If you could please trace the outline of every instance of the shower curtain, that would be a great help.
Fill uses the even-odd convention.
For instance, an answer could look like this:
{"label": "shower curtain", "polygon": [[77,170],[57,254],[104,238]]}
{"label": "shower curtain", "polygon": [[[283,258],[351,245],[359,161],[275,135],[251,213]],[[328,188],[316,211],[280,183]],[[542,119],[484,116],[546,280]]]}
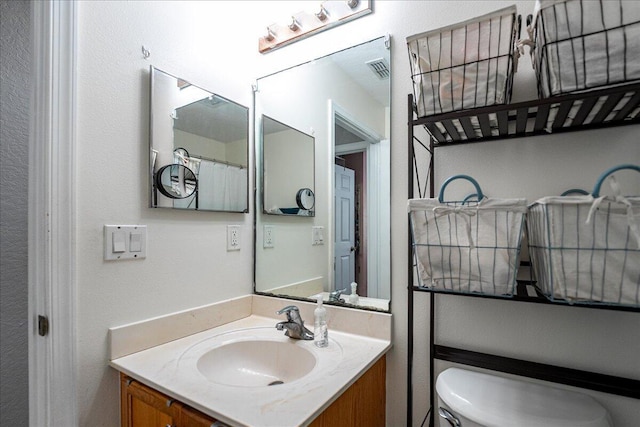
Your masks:
{"label": "shower curtain", "polygon": [[[203,159],[200,162],[199,170],[197,174],[198,178],[198,209],[205,210],[232,211],[244,211],[247,207],[247,176],[246,169],[240,167]],[[174,201],[175,207],[181,207],[195,209],[195,201],[193,196],[187,199]]]}

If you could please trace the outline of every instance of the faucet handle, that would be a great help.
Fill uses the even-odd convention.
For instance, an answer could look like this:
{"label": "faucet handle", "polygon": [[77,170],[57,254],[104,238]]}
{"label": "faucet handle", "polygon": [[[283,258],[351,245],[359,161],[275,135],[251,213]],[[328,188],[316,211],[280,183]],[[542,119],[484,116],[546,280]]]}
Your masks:
{"label": "faucet handle", "polygon": [[294,310],[299,311],[299,309],[297,306],[293,305],[289,305],[276,312],[279,315],[290,312],[290,311]]}
{"label": "faucet handle", "polygon": [[297,306],[293,305],[289,305],[276,312],[276,314],[280,315],[282,314],[286,314],[289,321],[292,321],[292,312],[299,317],[299,309]]}
{"label": "faucet handle", "polygon": [[329,300],[332,301],[340,301],[340,296],[347,291],[347,288],[343,288],[345,289],[335,290],[329,293]]}

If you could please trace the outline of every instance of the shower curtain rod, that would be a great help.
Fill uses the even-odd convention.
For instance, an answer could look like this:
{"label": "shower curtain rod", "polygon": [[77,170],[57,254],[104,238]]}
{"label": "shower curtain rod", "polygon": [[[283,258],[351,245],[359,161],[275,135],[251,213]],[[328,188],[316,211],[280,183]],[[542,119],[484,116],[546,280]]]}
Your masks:
{"label": "shower curtain rod", "polygon": [[222,164],[224,164],[228,166],[233,166],[242,169],[246,168],[246,166],[230,162],[214,159],[198,155],[193,155],[189,157],[192,158],[208,161],[215,163]]}

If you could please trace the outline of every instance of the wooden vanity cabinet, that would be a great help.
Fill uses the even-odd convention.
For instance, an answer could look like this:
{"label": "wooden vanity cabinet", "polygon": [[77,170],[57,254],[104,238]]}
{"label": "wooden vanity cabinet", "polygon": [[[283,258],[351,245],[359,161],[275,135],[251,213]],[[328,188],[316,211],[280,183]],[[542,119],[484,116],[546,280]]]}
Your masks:
{"label": "wooden vanity cabinet", "polygon": [[[182,405],[181,415],[180,420],[178,427],[213,427],[216,421],[211,417],[196,410],[188,406]],[[220,425],[225,425],[221,423]]]}
{"label": "wooden vanity cabinet", "polygon": [[[386,359],[383,355],[372,367],[311,423],[309,427],[385,427],[386,383]],[[188,406],[144,385],[121,373],[121,427],[211,427],[216,420]]]}
{"label": "wooden vanity cabinet", "polygon": [[120,377],[121,401],[121,427],[210,427],[216,420],[167,396],[151,388],[144,385],[121,373]]}
{"label": "wooden vanity cabinet", "polygon": [[309,427],[384,427],[386,414],[386,357],[384,355],[335,401],[311,423]]}

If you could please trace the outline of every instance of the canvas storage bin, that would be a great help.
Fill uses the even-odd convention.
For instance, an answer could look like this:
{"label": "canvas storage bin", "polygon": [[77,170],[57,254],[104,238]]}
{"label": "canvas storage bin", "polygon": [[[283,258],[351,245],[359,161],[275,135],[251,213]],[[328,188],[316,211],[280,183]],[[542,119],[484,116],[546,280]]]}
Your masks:
{"label": "canvas storage bin", "polygon": [[[545,197],[535,202],[529,207],[527,223],[530,254],[538,286],[549,298],[556,300],[588,302],[640,306],[640,196],[600,196],[600,187],[605,178],[618,170],[631,169],[640,172],[640,166],[622,165],[605,172],[600,178],[592,194]],[[612,177],[613,187],[618,187]]]}
{"label": "canvas storage bin", "polygon": [[534,46],[531,50],[532,62],[537,76],[539,97],[543,98],[577,91],[600,88],[613,85],[640,80],[640,3],[636,0],[537,0],[533,23],[528,29]]}
{"label": "canvas storage bin", "polygon": [[[412,235],[412,243],[419,286],[435,290],[463,293],[479,293],[491,295],[513,295],[515,290],[524,217],[527,209],[526,199],[493,199],[484,197],[476,181],[465,175],[456,175],[444,182],[438,199],[411,199],[408,203]],[[477,191],[473,194],[475,201],[447,202],[443,201],[443,194],[447,185],[455,179],[467,179],[475,185]]]}
{"label": "canvas storage bin", "polygon": [[513,79],[516,37],[519,30],[519,21],[516,16],[516,6],[511,6],[482,16],[449,26],[407,37],[407,41],[415,101],[418,116],[423,117],[448,112],[510,102]]}

